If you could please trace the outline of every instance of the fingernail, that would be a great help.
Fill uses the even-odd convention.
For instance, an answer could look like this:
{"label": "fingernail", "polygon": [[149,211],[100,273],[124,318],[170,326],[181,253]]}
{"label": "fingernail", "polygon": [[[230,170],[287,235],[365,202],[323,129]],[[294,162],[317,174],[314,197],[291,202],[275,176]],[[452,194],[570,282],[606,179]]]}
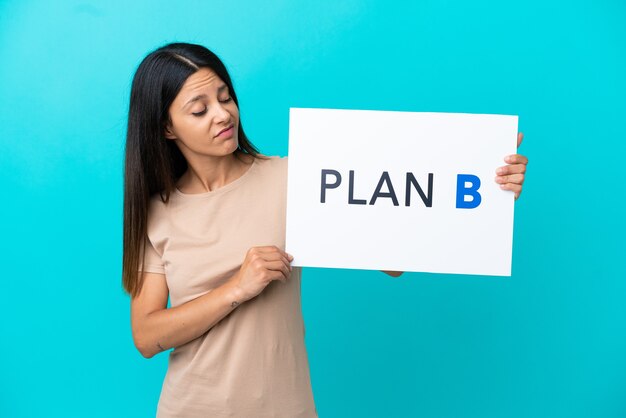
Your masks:
{"label": "fingernail", "polygon": [[511,156],[507,156],[506,158],[505,156],[505,161],[507,162],[511,162],[512,158]]}
{"label": "fingernail", "polygon": [[501,183],[500,188],[505,190],[506,188],[506,187],[503,183],[502,185]]}
{"label": "fingernail", "polygon": [[290,254],[287,254],[290,261],[293,260],[294,257]]}
{"label": "fingernail", "polygon": [[496,172],[498,173],[496,174],[503,174],[504,170],[503,168],[498,168]]}

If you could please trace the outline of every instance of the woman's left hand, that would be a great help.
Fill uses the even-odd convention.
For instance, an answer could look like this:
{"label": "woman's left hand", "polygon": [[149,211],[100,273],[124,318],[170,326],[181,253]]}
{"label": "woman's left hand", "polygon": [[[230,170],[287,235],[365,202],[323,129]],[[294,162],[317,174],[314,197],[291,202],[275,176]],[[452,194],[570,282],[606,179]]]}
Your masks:
{"label": "woman's left hand", "polygon": [[[528,158],[520,154],[507,155],[504,160],[509,164],[499,168],[495,171],[497,175],[495,179],[496,183],[500,184],[501,189],[513,191],[515,194],[515,200],[518,199],[522,191],[522,186],[525,179],[525,173],[528,162]],[[517,140],[517,146],[519,147],[523,139],[523,133],[519,132]]]}

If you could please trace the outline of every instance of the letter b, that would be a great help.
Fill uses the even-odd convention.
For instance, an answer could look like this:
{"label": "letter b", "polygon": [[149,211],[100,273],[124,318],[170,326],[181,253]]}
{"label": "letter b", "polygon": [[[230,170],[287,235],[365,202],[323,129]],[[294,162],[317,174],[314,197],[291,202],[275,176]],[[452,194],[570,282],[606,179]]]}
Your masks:
{"label": "letter b", "polygon": [[[478,190],[481,184],[480,180],[477,176],[469,174],[457,174],[456,208],[472,209],[478,207],[481,202],[481,196]],[[465,201],[465,196],[471,196],[473,200]],[[466,187],[466,183],[470,183],[470,187]]]}

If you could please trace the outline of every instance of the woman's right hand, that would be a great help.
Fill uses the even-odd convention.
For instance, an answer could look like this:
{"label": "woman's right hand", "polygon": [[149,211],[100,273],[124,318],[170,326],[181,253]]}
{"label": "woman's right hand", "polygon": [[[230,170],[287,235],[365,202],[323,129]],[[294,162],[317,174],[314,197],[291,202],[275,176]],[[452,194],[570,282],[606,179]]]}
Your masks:
{"label": "woman's right hand", "polygon": [[249,300],[261,293],[266,286],[273,280],[279,280],[285,283],[288,278],[292,269],[290,263],[294,258],[276,246],[261,246],[259,247],[253,247],[249,249],[238,273],[234,275],[231,281],[241,292],[242,298],[241,302]]}

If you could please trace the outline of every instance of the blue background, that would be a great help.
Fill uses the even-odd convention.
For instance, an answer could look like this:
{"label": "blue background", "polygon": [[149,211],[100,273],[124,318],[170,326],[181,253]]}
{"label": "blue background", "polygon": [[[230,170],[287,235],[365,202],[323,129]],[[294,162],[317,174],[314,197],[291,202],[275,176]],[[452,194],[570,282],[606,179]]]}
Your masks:
{"label": "blue background", "polygon": [[199,42],[219,53],[231,71],[241,103],[242,120],[253,142],[266,154],[287,154],[289,107],[309,107],[517,114],[526,139],[520,150],[531,158],[523,197],[516,203],[513,272],[512,278],[409,274],[395,280],[378,272],[313,269],[304,271],[303,302],[314,393],[320,417],[626,417],[626,282],[624,200],[626,80],[626,4],[622,1],[339,1],[99,1],[5,1],[0,2],[0,90],[1,282],[4,295],[0,309],[0,416],[7,417],[149,417],[154,415],[168,358],[164,353],[146,361],[133,346],[130,330],[129,299],[121,289],[122,165],[130,81],[138,63],[149,51],[169,41]]}

